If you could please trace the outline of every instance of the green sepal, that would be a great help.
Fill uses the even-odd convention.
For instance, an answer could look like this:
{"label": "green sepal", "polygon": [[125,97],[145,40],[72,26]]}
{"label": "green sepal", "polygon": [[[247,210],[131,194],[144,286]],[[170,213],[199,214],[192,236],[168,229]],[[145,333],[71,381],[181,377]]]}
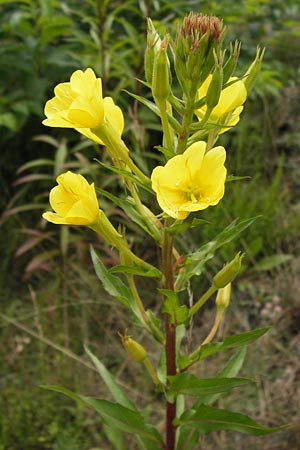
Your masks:
{"label": "green sepal", "polygon": [[188,313],[188,309],[186,305],[180,305],[178,295],[173,291],[166,289],[158,289],[159,292],[163,294],[166,298],[163,304],[162,309],[162,314],[168,314],[170,323],[174,324],[175,326],[186,323],[189,317]]}
{"label": "green sepal", "polygon": [[206,405],[202,405],[196,410],[188,410],[183,413],[180,418],[174,420],[173,424],[181,426],[181,425],[189,427],[198,431],[202,434],[206,434],[211,431],[230,430],[252,435],[265,435],[286,429],[289,425],[285,425],[271,428],[262,426],[252,419],[249,416],[224,409],[218,409]]}

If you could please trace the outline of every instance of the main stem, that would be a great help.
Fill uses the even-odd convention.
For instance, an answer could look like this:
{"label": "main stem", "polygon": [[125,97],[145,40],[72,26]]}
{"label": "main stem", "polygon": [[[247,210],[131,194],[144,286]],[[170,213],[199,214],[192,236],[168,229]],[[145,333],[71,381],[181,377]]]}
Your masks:
{"label": "main stem", "polygon": [[[174,290],[173,260],[172,258],[173,244],[173,239],[166,229],[170,224],[170,220],[167,219],[165,225],[163,247],[163,255],[164,288],[170,290]],[[165,323],[166,341],[165,345],[166,361],[166,370],[167,376],[176,375],[176,328],[174,324],[170,323],[167,313],[165,316]],[[176,416],[176,402],[172,403],[166,400],[166,450],[175,450],[175,429],[173,422]]]}

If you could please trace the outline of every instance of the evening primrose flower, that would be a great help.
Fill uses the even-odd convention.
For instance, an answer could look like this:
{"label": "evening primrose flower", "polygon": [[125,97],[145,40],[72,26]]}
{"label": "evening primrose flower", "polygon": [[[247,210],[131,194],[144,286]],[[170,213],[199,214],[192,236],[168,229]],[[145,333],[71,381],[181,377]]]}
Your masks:
{"label": "evening primrose flower", "polygon": [[165,166],[159,166],[154,169],[151,177],[152,187],[157,196],[157,200],[162,210],[170,216],[176,219],[185,219],[190,212],[202,210],[212,205],[216,205],[224,195],[224,186],[227,172],[224,164],[226,157],[226,151],[222,146],[215,147],[205,154],[206,142],[203,141],[192,144],[182,155],[176,155],[167,162]]}
{"label": "evening primrose flower", "polygon": [[42,124],[52,127],[73,128],[90,139],[100,144],[104,144],[101,139],[92,129],[96,128],[106,123],[110,124],[120,137],[124,128],[124,119],[121,109],[115,105],[111,97],[102,98],[102,82],[101,78],[97,78],[93,70],[89,68],[84,71],[78,70],[71,75],[70,82],[61,83],[56,86],[54,90],[55,96],[45,104],[45,114],[47,117]]}
{"label": "evening primrose flower", "polygon": [[[229,77],[228,83],[234,82],[223,89],[221,92],[218,103],[213,109],[209,118],[209,122],[225,126],[220,132],[220,134],[228,130],[239,122],[240,115],[243,109],[243,104],[245,103],[247,96],[247,91],[244,82],[236,77]],[[200,99],[206,96],[210,84],[212,79],[212,75],[209,75],[198,90],[198,98]],[[201,108],[195,111],[198,118],[201,121],[205,114],[207,109],[207,105],[203,105]]]}
{"label": "evening primrose flower", "polygon": [[81,175],[69,171],[58,176],[56,181],[59,184],[50,191],[50,205],[55,212],[46,212],[42,215],[44,219],[55,224],[83,225],[88,226],[95,223],[99,216],[99,207],[94,185],[94,183],[91,184]]}

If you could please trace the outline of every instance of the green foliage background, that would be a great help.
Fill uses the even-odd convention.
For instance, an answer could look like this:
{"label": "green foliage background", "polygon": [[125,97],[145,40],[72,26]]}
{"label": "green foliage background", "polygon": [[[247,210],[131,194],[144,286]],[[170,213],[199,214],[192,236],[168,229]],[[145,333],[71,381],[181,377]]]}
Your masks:
{"label": "green foliage background", "polygon": [[[224,326],[224,332],[236,327],[243,331],[253,324],[274,323],[273,339],[279,342],[276,347],[271,337],[264,352],[258,348],[261,364],[254,375],[259,378],[275,364],[270,380],[289,379],[291,392],[299,365],[295,358],[299,343],[299,287],[296,281],[299,276],[299,227],[300,69],[300,6],[293,0],[193,1],[139,0],[88,0],[81,2],[74,0],[0,0],[0,65],[1,69],[0,112],[1,241],[0,302],[2,335],[0,381],[0,450],[110,448],[113,437],[98,423],[95,417],[52,393],[41,391],[38,384],[59,384],[91,395],[103,389],[83,354],[83,342],[88,342],[95,352],[101,354],[109,367],[125,377],[132,397],[143,403],[151,415],[158,416],[159,405],[149,404],[150,392],[141,400],[134,379],[142,380],[142,372],[128,366],[116,336],[116,331],[125,329],[129,325],[122,311],[102,291],[94,276],[88,252],[91,240],[107,262],[113,262],[115,257],[99,240],[85,230],[46,227],[40,215],[47,206],[48,195],[57,174],[70,167],[96,180],[97,186],[118,192],[115,176],[99,170],[92,158],[99,157],[99,148],[83,140],[72,130],[46,129],[42,124],[44,102],[51,97],[55,85],[68,79],[73,70],[92,67],[103,80],[105,95],[110,95],[123,110],[126,122],[125,139],[134,152],[134,158],[141,163],[148,157],[148,171],[158,157],[154,148],[160,141],[160,128],[155,118],[125,93],[124,89],[146,95],[137,79],[143,79],[143,57],[147,16],[151,18],[160,31],[175,30],[178,19],[191,10],[221,16],[228,27],[228,40],[242,40],[242,50],[238,72],[242,73],[254,57],[256,44],[267,48],[262,71],[237,128],[223,136],[221,141],[228,151],[228,167],[231,174],[251,177],[243,181],[229,183],[221,208],[210,208],[202,217],[210,221],[211,226],[197,229],[180,244],[186,252],[198,244],[210,240],[236,217],[246,219],[252,216],[262,215],[240,240],[223,248],[214,264],[219,267],[238,250],[246,250],[245,268],[237,284],[231,316]],[[207,448],[295,450],[300,446],[295,433],[281,438],[249,439],[246,444],[236,439],[232,448],[232,436],[212,437]],[[281,422],[274,412],[257,408],[257,397],[263,398],[260,392],[250,392],[245,407],[270,424]],[[156,257],[138,228],[128,228],[128,237],[134,236],[136,250],[150,258]],[[291,418],[296,414],[296,404],[287,386],[282,396],[280,408]],[[103,207],[116,223],[126,220],[103,198]],[[217,267],[206,266],[205,276],[210,279]],[[156,295],[147,293],[147,304],[154,305]],[[205,335],[205,320],[195,326]],[[276,305],[282,309],[279,316],[273,314]],[[276,362],[283,354],[285,363],[281,366]],[[102,152],[100,157],[104,163],[107,156]],[[275,439],[281,439],[277,448]]]}

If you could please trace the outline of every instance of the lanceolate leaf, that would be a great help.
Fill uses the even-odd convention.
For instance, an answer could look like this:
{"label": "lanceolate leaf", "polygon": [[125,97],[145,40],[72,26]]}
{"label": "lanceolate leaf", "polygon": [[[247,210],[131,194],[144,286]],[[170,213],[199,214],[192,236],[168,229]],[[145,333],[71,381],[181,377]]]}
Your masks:
{"label": "lanceolate leaf", "polygon": [[123,199],[125,198],[120,198],[114,195],[109,192],[99,188],[96,188],[96,191],[100,193],[104,196],[108,198],[125,212],[132,221],[139,225],[142,229],[159,242],[161,242],[162,238],[160,231],[157,228],[157,232],[154,236],[153,230],[149,228],[146,222],[136,209],[134,205],[129,198]]}
{"label": "lanceolate leaf", "polygon": [[[246,346],[243,346],[232,356],[224,368],[217,374],[217,378],[229,378],[236,377],[240,370],[243,364],[246,354]],[[198,409],[201,404],[211,405],[222,395],[221,391],[220,393],[207,395],[201,395],[199,399],[193,404],[193,409]]]}
{"label": "lanceolate leaf", "polygon": [[85,346],[85,350],[88,355],[97,369],[102,379],[116,402],[117,402],[123,406],[128,408],[136,412],[136,408],[135,406],[128,397],[126,393],[116,382],[114,378],[101,361],[89,350],[87,346]]}
{"label": "lanceolate leaf", "polygon": [[201,348],[197,359],[203,359],[211,355],[220,351],[225,351],[241,346],[247,345],[255,341],[268,331],[269,331],[271,327],[264,327],[247,332],[229,336],[225,338],[224,342],[219,342],[207,344],[203,345]]}
{"label": "lanceolate leaf", "polygon": [[145,423],[143,417],[139,412],[126,408],[119,404],[110,402],[105,400],[101,400],[89,397],[81,396],[80,394],[80,398],[84,403],[92,408],[100,414],[102,418],[108,420],[113,426],[122,431],[143,437],[144,437],[156,443],[157,445],[161,444],[161,437],[155,428]]}
{"label": "lanceolate leaf", "polygon": [[209,260],[213,257],[216,250],[233,240],[242,232],[252,224],[259,216],[257,216],[252,218],[238,222],[238,218],[234,221],[219,234],[214,239],[198,249],[197,251],[186,256],[184,265],[185,267],[185,281],[188,281],[192,276],[201,274],[206,263]]}
{"label": "lanceolate leaf", "polygon": [[[43,388],[65,394],[74,400],[92,408],[102,417],[106,424],[109,424],[117,429],[127,433],[130,433],[145,439],[145,444],[148,441],[155,443],[158,449],[161,444],[161,437],[157,430],[152,426],[144,422],[144,419],[139,412],[125,407],[120,404],[81,395],[57,386],[42,386]],[[154,450],[155,447],[146,445],[147,450],[148,448]]]}
{"label": "lanceolate leaf", "polygon": [[205,434],[212,431],[225,430],[230,430],[253,435],[266,435],[287,428],[287,425],[272,428],[264,427],[246,415],[229,411],[229,410],[214,408],[210,406],[202,405],[196,410],[190,410],[185,412],[179,419],[175,419],[175,425],[182,425],[196,429],[202,434]]}
{"label": "lanceolate leaf", "polygon": [[182,373],[168,378],[170,383],[169,386],[168,391],[174,394],[183,394],[196,396],[207,395],[215,394],[228,391],[234,388],[243,386],[247,384],[253,383],[253,380],[246,378],[210,378],[206,379],[200,378],[192,374],[186,373]]}
{"label": "lanceolate leaf", "polygon": [[112,296],[118,300],[126,306],[135,301],[134,300],[131,291],[119,278],[109,273],[108,271],[102,262],[98,257],[96,253],[92,247],[91,250],[91,255],[97,277],[99,278],[102,283],[105,290]]}

